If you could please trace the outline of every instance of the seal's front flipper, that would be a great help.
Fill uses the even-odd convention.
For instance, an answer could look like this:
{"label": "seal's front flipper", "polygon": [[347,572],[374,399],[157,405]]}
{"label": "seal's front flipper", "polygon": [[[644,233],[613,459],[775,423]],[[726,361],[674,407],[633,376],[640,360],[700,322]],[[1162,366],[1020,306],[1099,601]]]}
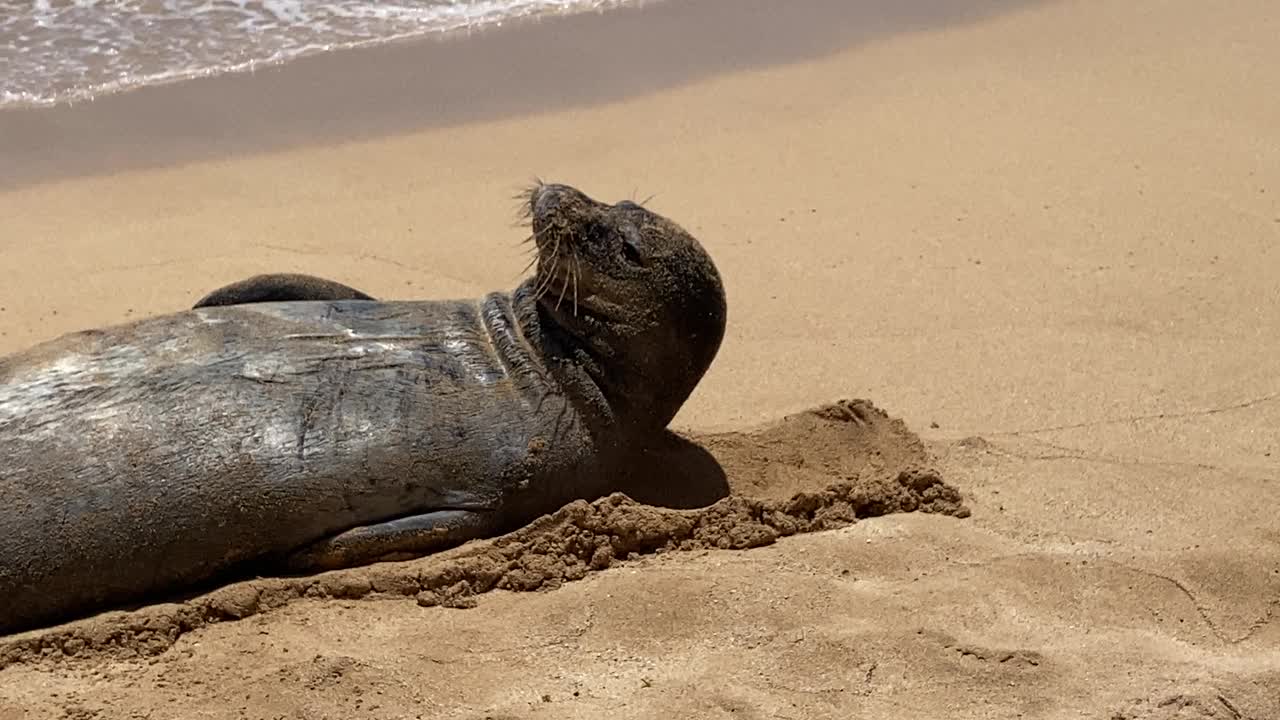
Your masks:
{"label": "seal's front flipper", "polygon": [[193,308],[269,302],[292,301],[374,300],[374,298],[360,291],[332,280],[304,274],[277,273],[258,275],[218,288],[199,300]]}
{"label": "seal's front flipper", "polygon": [[326,539],[318,541],[291,554],[284,562],[288,570],[299,572],[316,572],[369,564],[378,561],[426,554],[457,545],[465,541],[489,536],[497,530],[497,517],[492,513],[462,510],[444,510],[398,519],[375,525],[357,527]]}

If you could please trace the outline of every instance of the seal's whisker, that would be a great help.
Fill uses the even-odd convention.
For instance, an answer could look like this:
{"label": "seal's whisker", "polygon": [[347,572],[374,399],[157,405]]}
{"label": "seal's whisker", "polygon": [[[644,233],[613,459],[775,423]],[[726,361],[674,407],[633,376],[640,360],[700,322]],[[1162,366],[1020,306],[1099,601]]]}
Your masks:
{"label": "seal's whisker", "polygon": [[579,259],[576,250],[572,255],[572,270],[573,292],[573,306],[574,316],[577,317],[578,313],[578,296],[579,274]]}
{"label": "seal's whisker", "polygon": [[547,232],[548,228],[544,228],[540,231],[534,232],[524,239],[518,244],[529,246],[523,251],[532,255],[529,261],[524,268],[520,271],[519,276],[522,277],[539,261],[542,256],[541,250],[534,241],[543,233]]}
{"label": "seal's whisker", "polygon": [[564,298],[570,283],[569,278],[567,275],[562,282],[559,296],[556,303],[555,308],[558,310]]}
{"label": "seal's whisker", "polygon": [[527,246],[524,251],[527,252],[537,252],[536,241],[538,234],[536,233],[532,233],[515,244],[515,247]]}
{"label": "seal's whisker", "polygon": [[539,259],[539,255],[535,254],[526,265],[520,272],[519,275],[522,276],[529,272],[538,261]]}
{"label": "seal's whisker", "polygon": [[520,243],[522,244],[534,242],[542,235],[552,230],[552,227],[545,227],[540,230],[534,230]]}
{"label": "seal's whisker", "polygon": [[547,232],[547,228],[543,228],[543,231],[535,231],[530,233],[527,237],[522,240],[520,244],[526,244],[535,242],[538,237],[543,233]]}
{"label": "seal's whisker", "polygon": [[545,182],[535,175],[531,182],[520,189],[513,197],[513,199],[529,200],[533,194],[540,188],[544,186]]}
{"label": "seal's whisker", "polygon": [[[563,286],[563,280],[561,276],[559,258],[557,255],[556,262],[553,266],[553,271],[548,277],[548,286],[546,291],[548,293],[554,289],[554,285],[558,280]],[[558,310],[564,295],[563,287],[562,286],[560,296],[554,307]]]}
{"label": "seal's whisker", "polygon": [[558,273],[560,262],[561,244],[559,235],[557,235],[553,245],[550,265],[553,271],[548,275],[546,286],[543,291],[543,295],[551,290],[552,284]]}
{"label": "seal's whisker", "polygon": [[555,275],[554,268],[558,267],[559,261],[560,237],[558,234],[555,238],[552,249],[550,253],[550,259],[547,263],[553,270],[546,273],[539,281],[534,293],[535,298],[541,298],[550,288]]}
{"label": "seal's whisker", "polygon": [[533,295],[535,299],[540,299],[544,294],[549,281],[548,280],[549,277],[540,266],[539,271],[540,275],[537,283],[534,289]]}
{"label": "seal's whisker", "polygon": [[512,199],[518,201],[517,214],[519,221],[526,221],[532,217],[533,213],[533,197],[544,184],[540,179],[535,177],[534,182],[513,195]]}

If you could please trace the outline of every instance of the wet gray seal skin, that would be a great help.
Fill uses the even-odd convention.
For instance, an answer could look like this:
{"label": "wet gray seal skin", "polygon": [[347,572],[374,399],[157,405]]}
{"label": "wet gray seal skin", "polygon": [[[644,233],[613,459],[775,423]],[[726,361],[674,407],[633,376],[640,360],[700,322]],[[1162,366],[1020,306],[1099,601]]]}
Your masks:
{"label": "wet gray seal skin", "polygon": [[310,275],[294,273],[260,274],[219,288],[197,301],[193,308],[210,307],[267,302],[339,300],[374,300],[374,298],[358,290],[338,282]]}
{"label": "wet gray seal skin", "polygon": [[627,451],[656,440],[713,362],[724,333],[727,306],[718,272],[698,242],[673,222],[631,203],[602,204],[565,185],[538,185],[527,195],[538,269],[511,293],[492,293],[478,300],[373,302],[361,300],[267,302],[202,308],[64,336],[0,360],[0,632],[13,632],[196,589],[253,570],[309,572],[420,554],[513,529],[576,498],[598,498],[633,460]]}

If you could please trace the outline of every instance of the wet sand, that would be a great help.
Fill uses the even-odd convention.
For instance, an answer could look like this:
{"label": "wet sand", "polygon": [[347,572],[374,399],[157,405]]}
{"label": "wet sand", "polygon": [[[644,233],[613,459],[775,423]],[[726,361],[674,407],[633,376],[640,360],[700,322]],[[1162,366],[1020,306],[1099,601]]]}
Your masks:
{"label": "wet sand", "polygon": [[801,61],[907,32],[979,21],[1043,0],[914,0],[905,3],[888,0],[803,0],[781,11],[773,0],[644,0],[636,7],[547,18],[339,53],[326,53],[244,74],[221,75],[194,83],[167,84],[66,106],[0,114],[0,189],[59,178],[367,138],[594,105],[642,96],[726,72]]}
{"label": "wet sand", "polygon": [[[269,269],[321,273],[383,297],[460,297],[515,284],[523,263],[513,193],[533,176],[573,183],[602,198],[646,197],[701,238],[726,276],[731,322],[720,357],[674,425],[716,453],[737,497],[778,503],[856,477],[924,465],[962,493],[969,517],[907,510],[814,528],[749,549],[692,543],[559,578],[545,593],[498,585],[454,607],[417,596],[425,576],[453,558],[383,568],[384,590],[239,605],[154,647],[112,646],[104,627],[134,627],[164,609],[0,642],[0,718],[17,717],[753,717],[1280,718],[1280,372],[1280,140],[1280,18],[1261,0],[1211,7],[1190,0],[1068,1],[1000,6],[961,19],[929,14],[939,3],[907,3],[890,30],[873,32],[834,3],[808,2],[791,28],[769,28],[760,3],[732,32],[703,24],[691,51],[688,26],[672,22],[673,3],[609,18],[562,19],[571,37],[537,26],[506,47],[483,36],[446,46],[390,49],[365,56],[366,70],[401,53],[477,53],[476,82],[384,110],[326,115],[327,84],[290,85],[275,107],[228,104],[185,137],[172,129],[198,92],[180,86],[44,115],[20,135],[0,116],[3,173],[0,350],[16,349],[63,332],[181,308],[216,285]],[[769,433],[795,413],[856,396],[905,421],[889,444]],[[211,82],[209,92],[244,99],[317,69]],[[529,68],[566,68],[560,48],[574,43],[601,58],[564,83]],[[555,520],[509,542],[538,543],[603,511]],[[39,136],[68,148],[44,161],[10,139]],[[395,97],[396,62],[369,100]],[[769,440],[764,451],[729,433],[759,428]],[[279,124],[288,107],[314,110],[294,129]],[[650,66],[633,61],[647,47],[672,49]],[[463,553],[504,553],[502,542],[465,547]],[[674,540],[688,523],[665,519]]]}

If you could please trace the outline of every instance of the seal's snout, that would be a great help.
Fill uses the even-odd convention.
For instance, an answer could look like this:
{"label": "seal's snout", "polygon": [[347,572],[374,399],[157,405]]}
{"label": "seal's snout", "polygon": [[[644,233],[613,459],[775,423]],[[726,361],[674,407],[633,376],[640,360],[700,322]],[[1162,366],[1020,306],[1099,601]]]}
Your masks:
{"label": "seal's snout", "polygon": [[539,185],[532,190],[530,201],[530,210],[534,216],[544,216],[555,203],[556,197],[558,193],[554,190],[555,186]]}
{"label": "seal's snout", "polygon": [[532,191],[530,197],[530,209],[532,216],[536,219],[544,219],[549,215],[555,212],[574,191],[570,187],[559,184],[539,184]]}

